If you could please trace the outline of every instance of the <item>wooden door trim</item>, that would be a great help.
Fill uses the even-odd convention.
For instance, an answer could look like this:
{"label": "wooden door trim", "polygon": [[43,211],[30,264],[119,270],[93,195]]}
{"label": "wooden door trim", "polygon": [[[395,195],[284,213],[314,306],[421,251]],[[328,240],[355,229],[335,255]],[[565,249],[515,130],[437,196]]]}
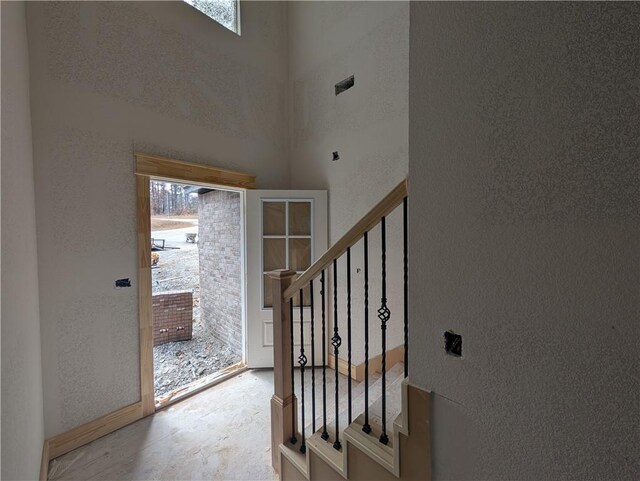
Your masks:
{"label": "wooden door trim", "polygon": [[140,176],[147,176],[163,180],[178,181],[188,183],[219,185],[225,187],[245,189],[254,189],[256,176],[251,174],[224,169],[216,167],[173,159],[142,153],[135,153],[136,163],[135,173]]}
{"label": "wooden door trim", "polygon": [[142,406],[142,416],[155,413],[153,363],[153,336],[151,266],[151,241],[150,218],[150,176],[136,176],[137,196],[138,264],[138,297],[139,331],[140,369],[140,395]]}
{"label": "wooden door trim", "polygon": [[231,171],[215,167],[135,152],[136,164],[137,205],[138,247],[138,277],[140,356],[140,392],[142,407],[142,417],[153,414],[156,410],[154,390],[153,355],[153,331],[151,269],[150,184],[150,178],[179,182],[212,185],[235,189],[251,189],[255,187],[255,175]]}

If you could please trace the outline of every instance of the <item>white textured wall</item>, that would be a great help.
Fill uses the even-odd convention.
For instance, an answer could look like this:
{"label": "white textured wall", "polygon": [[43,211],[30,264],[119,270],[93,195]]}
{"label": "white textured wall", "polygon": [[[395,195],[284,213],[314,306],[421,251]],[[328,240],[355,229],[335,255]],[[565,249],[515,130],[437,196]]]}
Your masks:
{"label": "white textured wall", "polygon": [[[409,5],[405,2],[289,2],[290,141],[290,166],[292,189],[327,189],[329,193],[329,240],[332,245],[405,176],[408,168],[408,105]],[[401,344],[402,303],[401,276],[401,215],[395,214],[390,220],[388,228],[389,258],[389,301],[393,317],[389,331],[389,347]],[[379,323],[375,313],[380,303],[379,274],[380,270],[379,235],[377,228],[372,234],[370,246],[371,289],[370,294],[371,354],[379,353]],[[363,273],[357,274],[355,269],[363,267],[361,243],[352,251],[353,289],[353,323],[362,323]],[[363,332],[360,327],[353,330],[354,362],[359,363],[364,360],[362,344]],[[355,74],[355,87],[335,97],[334,84]],[[339,323],[343,333],[343,347],[341,357],[346,357],[346,339],[344,335],[346,307],[341,301]],[[346,260],[340,260],[339,297],[344,300]],[[333,151],[339,151],[340,161],[331,161]]]}
{"label": "white textured wall", "polygon": [[[142,151],[255,173],[260,188],[280,188],[289,186],[286,137],[286,7],[279,3],[241,2],[243,36],[237,36],[183,2],[33,2],[27,6],[30,49],[34,151],[42,323],[46,436],[52,436],[139,400],[139,392],[134,151]],[[114,279],[130,276],[133,288],[114,290]]]}
{"label": "white textured wall", "polygon": [[38,277],[31,121],[29,98],[29,65],[24,2],[1,2],[1,115],[2,119],[1,146],[1,176],[2,288],[2,313],[1,342],[2,383],[1,416],[2,432],[1,477],[5,480],[26,480],[38,478],[44,436],[40,325],[38,298]]}
{"label": "white textured wall", "polygon": [[[639,159],[640,91],[640,4],[629,3],[416,3],[411,5],[410,120],[410,179],[412,340],[422,348],[411,350],[412,380],[434,392],[433,479],[638,479],[640,475],[640,304]],[[463,335],[463,358],[444,355],[442,333],[450,328]]]}

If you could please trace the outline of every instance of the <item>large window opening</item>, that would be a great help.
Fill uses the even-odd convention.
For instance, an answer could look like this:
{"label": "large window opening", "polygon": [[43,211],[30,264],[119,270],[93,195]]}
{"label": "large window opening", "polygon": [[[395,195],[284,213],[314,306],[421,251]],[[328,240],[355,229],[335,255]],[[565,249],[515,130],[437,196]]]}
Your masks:
{"label": "large window opening", "polygon": [[239,4],[238,0],[183,0],[187,3],[233,32],[239,34]]}

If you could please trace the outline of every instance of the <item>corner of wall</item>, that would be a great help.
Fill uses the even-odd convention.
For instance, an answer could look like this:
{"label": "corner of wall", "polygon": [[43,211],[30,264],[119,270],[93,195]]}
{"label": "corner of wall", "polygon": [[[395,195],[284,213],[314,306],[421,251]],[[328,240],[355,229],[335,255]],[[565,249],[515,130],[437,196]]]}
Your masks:
{"label": "corner of wall", "polygon": [[2,79],[2,160],[1,191],[2,217],[1,221],[2,239],[2,389],[2,412],[1,475],[3,479],[39,479],[44,437],[43,398],[37,250],[36,239],[35,203],[29,82],[29,55],[26,30],[25,2],[2,2],[0,6],[2,63],[1,71]]}

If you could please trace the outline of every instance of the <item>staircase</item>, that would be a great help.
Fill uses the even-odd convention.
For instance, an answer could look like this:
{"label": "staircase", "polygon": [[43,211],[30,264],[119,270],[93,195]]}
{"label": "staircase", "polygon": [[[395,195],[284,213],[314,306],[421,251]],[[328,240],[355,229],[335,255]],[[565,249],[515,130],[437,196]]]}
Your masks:
{"label": "staircase", "polygon": [[[269,273],[273,283],[274,303],[274,394],[271,401],[272,461],[282,480],[387,480],[404,479],[429,480],[431,476],[430,455],[430,415],[429,394],[411,385],[408,373],[409,324],[408,313],[407,185],[404,180],[383,199],[306,271],[294,280],[296,272],[281,270]],[[386,217],[402,204],[403,211],[403,312],[390,312],[387,296],[387,246]],[[352,315],[352,296],[351,247],[362,242],[364,278],[363,282],[364,296],[362,310],[355,319]],[[309,292],[310,342],[305,343],[304,322],[299,322],[299,333],[294,331],[294,298],[303,304],[303,289]],[[364,333],[364,363],[356,369],[352,364],[353,332]],[[402,329],[404,344],[390,351],[387,345],[387,329]],[[322,361],[316,365],[317,356],[304,350],[306,345],[315,346],[314,335],[320,335],[322,340]],[[377,260],[370,259],[370,236],[377,225],[380,238]],[[381,289],[381,299],[370,299],[369,284],[375,275]],[[345,285],[338,291],[338,268],[346,268]],[[379,339],[373,347],[369,340],[372,329],[379,329]],[[404,351],[404,363],[391,356],[398,348]],[[334,356],[336,371],[327,368],[329,352]],[[356,381],[353,374],[363,367],[364,378]],[[320,312],[314,312],[314,295],[320,300]],[[369,358],[370,348],[381,353],[375,360]],[[303,308],[295,307],[303,321]],[[299,344],[294,346],[294,337],[299,334]]]}

